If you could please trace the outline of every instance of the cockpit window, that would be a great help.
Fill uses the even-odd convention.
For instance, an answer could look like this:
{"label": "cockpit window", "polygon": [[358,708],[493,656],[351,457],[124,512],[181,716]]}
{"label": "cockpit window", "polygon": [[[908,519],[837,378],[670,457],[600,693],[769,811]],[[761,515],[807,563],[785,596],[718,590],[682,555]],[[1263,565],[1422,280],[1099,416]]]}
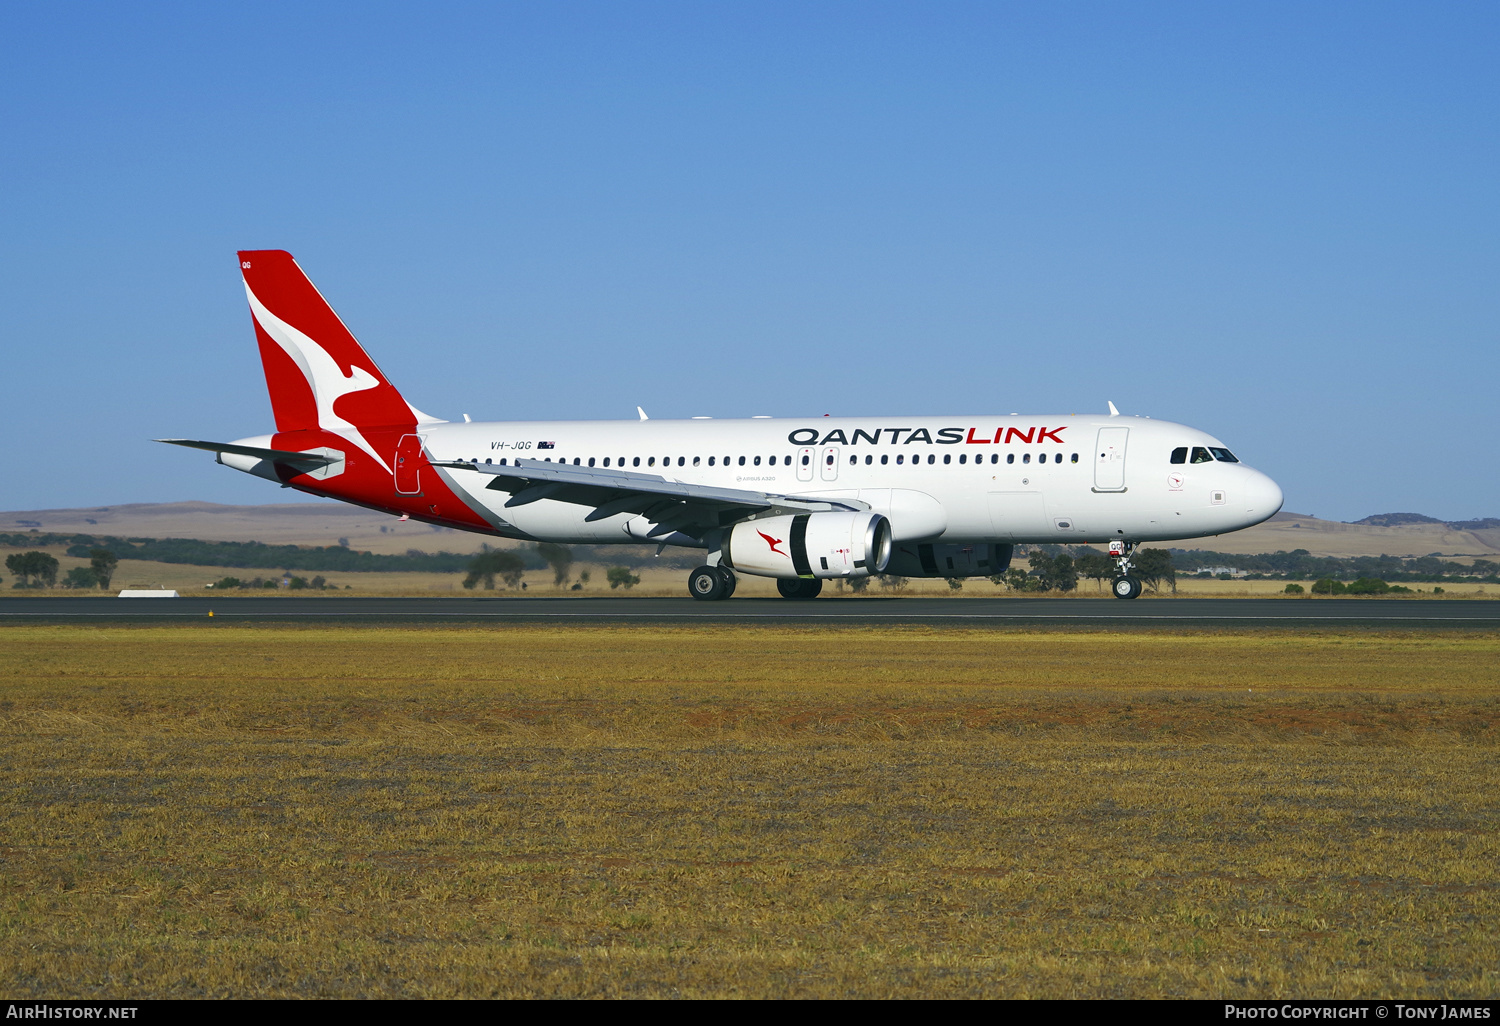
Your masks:
{"label": "cockpit window", "polygon": [[1228,450],[1224,448],[1215,447],[1211,447],[1210,451],[1216,460],[1229,463],[1236,463],[1240,461]]}
{"label": "cockpit window", "polygon": [[1206,447],[1196,446],[1192,448],[1190,463],[1195,464],[1199,464],[1213,461],[1213,457]]}
{"label": "cockpit window", "polygon": [[1186,463],[1188,452],[1188,447],[1177,447],[1172,450],[1170,460],[1171,464],[1182,464]]}

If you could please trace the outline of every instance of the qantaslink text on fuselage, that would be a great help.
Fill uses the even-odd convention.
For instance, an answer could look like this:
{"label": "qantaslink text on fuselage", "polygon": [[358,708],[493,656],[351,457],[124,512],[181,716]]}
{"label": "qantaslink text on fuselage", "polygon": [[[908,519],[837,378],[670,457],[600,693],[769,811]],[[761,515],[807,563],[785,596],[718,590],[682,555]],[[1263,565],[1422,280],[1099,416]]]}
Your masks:
{"label": "qantaslink text on fuselage", "polygon": [[1037,444],[1049,441],[1065,445],[1061,433],[1068,429],[1065,425],[1053,428],[1035,426],[1022,429],[1012,426],[997,427],[992,432],[987,428],[941,428],[934,431],[919,427],[887,427],[872,430],[834,428],[825,433],[815,428],[800,428],[789,432],[788,442],[795,445],[855,445],[863,443],[892,445],[922,443],[931,444]]}

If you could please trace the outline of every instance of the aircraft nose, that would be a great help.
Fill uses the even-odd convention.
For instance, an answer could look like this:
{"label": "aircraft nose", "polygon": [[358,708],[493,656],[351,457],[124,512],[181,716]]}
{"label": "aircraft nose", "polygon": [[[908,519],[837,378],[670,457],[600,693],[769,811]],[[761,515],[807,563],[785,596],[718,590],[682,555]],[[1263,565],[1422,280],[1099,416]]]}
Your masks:
{"label": "aircraft nose", "polygon": [[1261,523],[1281,510],[1284,500],[1284,494],[1279,485],[1268,476],[1258,471],[1251,471],[1252,477],[1245,488],[1246,512],[1252,518],[1251,523]]}

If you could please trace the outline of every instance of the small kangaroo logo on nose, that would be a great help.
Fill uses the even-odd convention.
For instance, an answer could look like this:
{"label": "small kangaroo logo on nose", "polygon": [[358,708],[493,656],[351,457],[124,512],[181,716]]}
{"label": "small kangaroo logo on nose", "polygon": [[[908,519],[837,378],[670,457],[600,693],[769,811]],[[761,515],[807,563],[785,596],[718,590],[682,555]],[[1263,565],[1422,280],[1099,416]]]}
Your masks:
{"label": "small kangaroo logo on nose", "polygon": [[757,533],[765,540],[772,551],[784,555],[788,554],[777,547],[783,543],[784,539],[776,539],[757,529]]}

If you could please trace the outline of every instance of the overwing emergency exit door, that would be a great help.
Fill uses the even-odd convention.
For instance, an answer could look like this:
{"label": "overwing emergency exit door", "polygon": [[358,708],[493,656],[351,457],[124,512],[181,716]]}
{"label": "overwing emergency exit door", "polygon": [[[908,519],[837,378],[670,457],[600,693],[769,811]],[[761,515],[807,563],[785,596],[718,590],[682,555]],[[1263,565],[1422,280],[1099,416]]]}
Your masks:
{"label": "overwing emergency exit door", "polygon": [[816,450],[812,448],[801,448],[798,453],[797,457],[796,476],[799,481],[813,481],[814,471],[813,463],[816,457]]}
{"label": "overwing emergency exit door", "polygon": [[1125,463],[1129,428],[1105,427],[1098,431],[1095,450],[1095,473],[1094,492],[1125,492]]}
{"label": "overwing emergency exit door", "polygon": [[821,479],[825,481],[833,481],[837,479],[838,473],[838,461],[839,447],[827,447],[822,450],[820,462]]}

